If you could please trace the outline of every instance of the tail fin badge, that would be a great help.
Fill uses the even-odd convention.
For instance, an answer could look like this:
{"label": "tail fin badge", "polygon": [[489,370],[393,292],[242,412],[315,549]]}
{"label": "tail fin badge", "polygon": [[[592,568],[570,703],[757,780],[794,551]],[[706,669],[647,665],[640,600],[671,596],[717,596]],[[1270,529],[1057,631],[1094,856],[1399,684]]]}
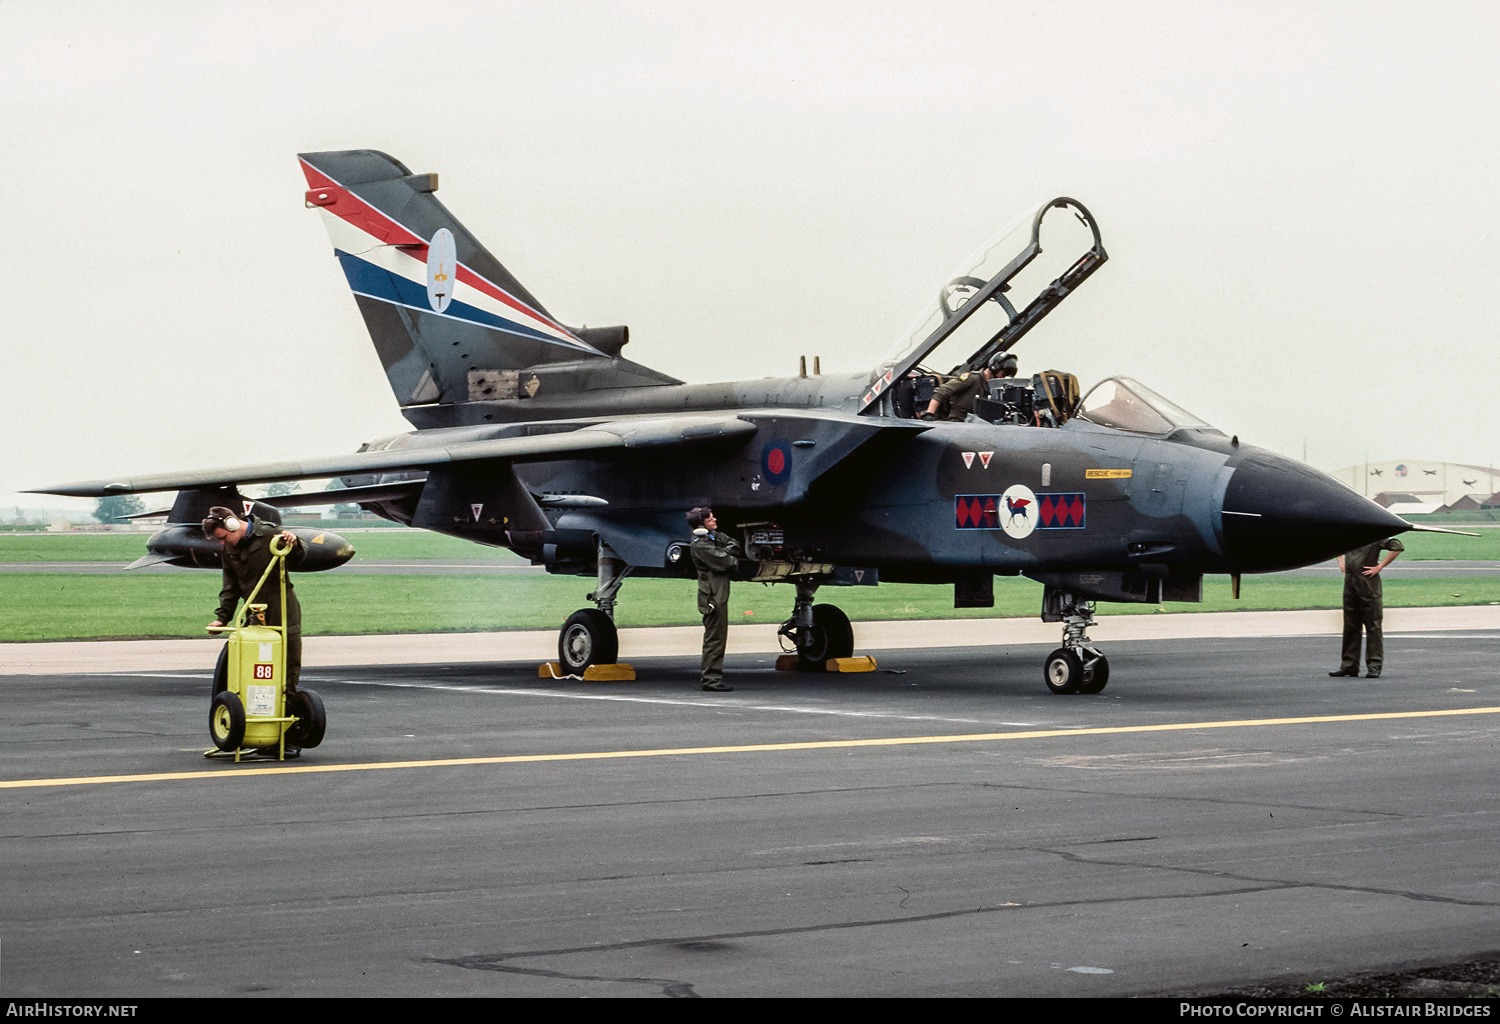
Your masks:
{"label": "tail fin badge", "polygon": [[427,260],[427,296],[430,307],[437,312],[444,312],[452,300],[454,289],[457,282],[456,257],[456,242],[449,228],[439,228],[435,233],[428,247]]}

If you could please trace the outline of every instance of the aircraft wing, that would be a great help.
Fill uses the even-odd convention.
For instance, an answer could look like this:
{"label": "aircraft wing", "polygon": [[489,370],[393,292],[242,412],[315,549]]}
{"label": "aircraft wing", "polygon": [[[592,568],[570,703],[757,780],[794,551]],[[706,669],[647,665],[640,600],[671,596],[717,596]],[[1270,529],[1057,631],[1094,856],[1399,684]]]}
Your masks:
{"label": "aircraft wing", "polygon": [[[684,415],[665,417],[624,417],[565,430],[403,447],[311,459],[78,482],[33,489],[29,492],[85,497],[178,490],[428,469],[457,464],[489,461],[528,462],[575,458],[590,459],[615,458],[648,451],[654,455],[668,449],[740,444],[758,429],[757,425],[734,416]],[[344,500],[340,491],[327,492],[331,500]],[[523,431],[544,425],[522,425],[512,428]]]}

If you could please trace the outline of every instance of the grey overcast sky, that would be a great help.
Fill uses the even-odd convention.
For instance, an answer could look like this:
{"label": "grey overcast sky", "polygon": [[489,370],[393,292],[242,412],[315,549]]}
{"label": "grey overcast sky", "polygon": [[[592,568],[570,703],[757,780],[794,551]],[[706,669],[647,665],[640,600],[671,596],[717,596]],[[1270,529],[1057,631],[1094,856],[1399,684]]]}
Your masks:
{"label": "grey overcast sky", "polygon": [[1366,459],[1500,460],[1496,279],[1500,6],[1488,0],[1233,2],[626,2],[95,2],[0,0],[0,145],[4,149],[0,437],[0,507],[67,504],[14,492],[75,479],[337,453],[405,428],[315,212],[303,208],[297,151],[375,147],[440,178],[443,201],[552,312],[570,323],[631,325],[629,357],[694,382],[794,373],[798,354],[819,355],[826,371],[872,367],[962,259],[1020,210],[1057,194],[1077,197],[1096,215],[1112,260],[1019,347],[1024,372],[1057,366],[1085,383],[1126,372],[1241,439],[1332,469]]}

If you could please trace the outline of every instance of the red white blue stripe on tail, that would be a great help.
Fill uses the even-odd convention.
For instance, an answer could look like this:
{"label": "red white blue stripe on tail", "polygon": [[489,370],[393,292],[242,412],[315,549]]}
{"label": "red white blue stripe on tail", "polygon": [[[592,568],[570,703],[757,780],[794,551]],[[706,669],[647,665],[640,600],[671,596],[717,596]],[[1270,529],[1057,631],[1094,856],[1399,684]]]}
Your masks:
{"label": "red white blue stripe on tail", "polygon": [[[440,229],[432,240],[423,238],[302,158],[300,162],[309,186],[305,201],[322,212],[325,225],[350,287],[357,295],[592,355],[605,355],[559,323],[455,259],[446,229]],[[442,266],[451,260],[451,272]],[[452,280],[436,281],[451,274]]]}

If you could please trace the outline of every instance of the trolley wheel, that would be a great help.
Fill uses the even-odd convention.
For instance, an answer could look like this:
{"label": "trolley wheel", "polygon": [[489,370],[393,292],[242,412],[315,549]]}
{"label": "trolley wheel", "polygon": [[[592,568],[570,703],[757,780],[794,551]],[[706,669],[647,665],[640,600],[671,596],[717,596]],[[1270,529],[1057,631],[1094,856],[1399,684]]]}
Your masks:
{"label": "trolley wheel", "polygon": [[829,659],[850,657],[854,647],[852,627],[846,614],[836,606],[821,603],[812,607],[813,626],[810,633],[798,647],[798,655],[805,667],[822,670]]}
{"label": "trolley wheel", "polygon": [[579,674],[590,665],[616,663],[618,655],[618,635],[614,622],[603,612],[596,608],[576,610],[564,623],[559,636],[559,662],[565,674]]}
{"label": "trolley wheel", "polygon": [[212,677],[210,696],[211,700],[219,693],[228,689],[228,643],[221,648]]}
{"label": "trolley wheel", "polygon": [[1086,680],[1078,688],[1078,692],[1085,694],[1097,694],[1105,688],[1109,677],[1109,665],[1106,657],[1100,656],[1091,667],[1085,670]]}
{"label": "trolley wheel", "polygon": [[246,724],[246,716],[243,704],[238,696],[227,690],[214,695],[210,710],[209,723],[211,738],[220,751],[232,752],[240,748],[244,739]]}
{"label": "trolley wheel", "polygon": [[1082,662],[1077,654],[1066,648],[1059,648],[1051,653],[1044,663],[1044,679],[1049,689],[1056,694],[1069,694],[1077,692],[1084,681],[1084,672]]}
{"label": "trolley wheel", "polygon": [[326,715],[323,701],[315,691],[300,689],[287,697],[287,712],[300,720],[288,727],[286,735],[286,744],[304,748],[316,748],[323,740],[326,728]]}

